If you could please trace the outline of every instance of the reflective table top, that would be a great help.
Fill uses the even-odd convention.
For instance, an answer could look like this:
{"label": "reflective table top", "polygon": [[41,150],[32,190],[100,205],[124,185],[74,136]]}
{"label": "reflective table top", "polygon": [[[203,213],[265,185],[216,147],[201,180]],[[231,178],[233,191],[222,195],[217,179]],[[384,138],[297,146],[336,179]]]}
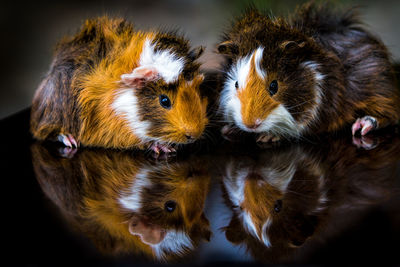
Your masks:
{"label": "reflective table top", "polygon": [[386,264],[399,263],[398,252],[400,237],[400,136],[398,129],[386,129],[363,140],[353,139],[347,134],[297,142],[260,147],[253,143],[228,142],[219,140],[206,149],[190,149],[164,159],[155,159],[144,152],[80,148],[76,150],[65,149],[54,143],[40,143],[31,139],[28,131],[29,109],[0,121],[2,133],[3,151],[1,156],[3,212],[2,221],[3,227],[2,240],[6,247],[3,258],[14,263],[30,263],[47,262],[70,263],[100,262],[104,264],[146,264],[171,263],[209,265],[217,263],[229,265],[236,264],[285,263],[306,264],[353,263],[360,264]]}

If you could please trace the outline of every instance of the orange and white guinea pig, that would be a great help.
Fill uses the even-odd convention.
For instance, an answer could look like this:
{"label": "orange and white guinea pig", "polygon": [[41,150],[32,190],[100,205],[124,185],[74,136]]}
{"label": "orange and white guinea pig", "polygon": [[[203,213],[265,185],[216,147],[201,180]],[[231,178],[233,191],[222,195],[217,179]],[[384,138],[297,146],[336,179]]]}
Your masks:
{"label": "orange and white guinea pig", "polygon": [[322,5],[306,4],[296,11],[289,19],[270,17],[254,9],[250,9],[234,22],[231,28],[227,31],[218,47],[218,52],[226,57],[225,69],[226,77],[220,100],[220,109],[227,124],[222,130],[223,135],[233,133],[236,129],[257,134],[258,140],[262,142],[276,141],[282,138],[299,138],[303,136],[340,131],[351,127],[353,136],[359,133],[363,136],[373,130],[395,124],[399,121],[400,111],[400,99],[387,49],[381,41],[361,27],[361,23],[353,11],[338,11]]}
{"label": "orange and white guinea pig", "polygon": [[39,140],[50,139],[59,140],[69,147],[76,147],[80,145],[110,148],[150,148],[156,152],[170,152],[175,150],[173,145],[190,143],[201,137],[208,122],[206,114],[207,98],[201,95],[199,87],[204,77],[199,71],[200,64],[195,60],[204,52],[202,47],[191,49],[187,40],[173,31],[152,31],[148,32],[136,31],[130,23],[123,19],[113,19],[103,17],[86,21],[79,32],[73,36],[66,37],[57,45],[54,58],[49,71],[37,90],[33,100],[31,115],[31,131],[34,137]]}

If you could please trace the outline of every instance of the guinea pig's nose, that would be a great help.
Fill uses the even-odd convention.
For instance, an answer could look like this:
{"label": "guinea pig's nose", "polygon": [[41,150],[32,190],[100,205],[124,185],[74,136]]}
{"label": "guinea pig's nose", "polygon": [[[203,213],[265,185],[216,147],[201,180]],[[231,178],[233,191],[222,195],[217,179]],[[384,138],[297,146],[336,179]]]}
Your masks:
{"label": "guinea pig's nose", "polygon": [[259,127],[261,125],[262,121],[263,120],[257,119],[256,119],[254,123],[250,124],[246,124],[246,127],[250,129],[255,129]]}
{"label": "guinea pig's nose", "polygon": [[187,139],[188,140],[192,140],[193,138],[194,137],[188,134],[185,134],[185,136]]}

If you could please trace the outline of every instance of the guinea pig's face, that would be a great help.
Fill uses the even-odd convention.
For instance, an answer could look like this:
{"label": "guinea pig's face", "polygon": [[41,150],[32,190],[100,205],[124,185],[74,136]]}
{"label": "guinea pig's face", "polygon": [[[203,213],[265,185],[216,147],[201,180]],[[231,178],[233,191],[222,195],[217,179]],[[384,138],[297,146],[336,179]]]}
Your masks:
{"label": "guinea pig's face", "polygon": [[207,99],[201,96],[199,87],[205,77],[198,72],[198,64],[193,61],[202,53],[193,51],[179,54],[170,48],[165,48],[155,40],[145,40],[138,66],[129,72],[121,75],[120,83],[122,88],[118,88],[112,107],[119,114],[124,116],[136,135],[144,141],[155,141],[161,143],[176,143],[181,144],[190,143],[201,137],[208,121],[206,114]]}
{"label": "guinea pig's face", "polygon": [[321,99],[321,92],[319,85],[323,77],[318,71],[318,64],[312,61],[300,61],[298,57],[285,48],[290,42],[283,42],[277,47],[267,47],[259,46],[242,56],[238,54],[232,58],[232,63],[228,70],[227,76],[220,100],[220,106],[227,122],[232,123],[244,131],[253,132],[267,132],[281,136],[296,136],[317,116],[317,109]]}

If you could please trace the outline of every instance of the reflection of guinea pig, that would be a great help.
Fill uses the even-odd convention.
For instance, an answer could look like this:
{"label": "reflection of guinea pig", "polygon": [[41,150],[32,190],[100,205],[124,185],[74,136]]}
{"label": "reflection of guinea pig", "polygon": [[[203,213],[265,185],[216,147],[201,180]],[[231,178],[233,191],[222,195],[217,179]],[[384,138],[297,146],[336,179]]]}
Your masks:
{"label": "reflection of guinea pig", "polygon": [[[232,205],[234,213],[230,226],[241,224],[244,231],[249,234],[267,247],[275,246],[279,243],[284,243],[285,246],[299,246],[312,234],[316,225],[316,215],[322,211],[326,200],[323,175],[315,162],[309,161],[304,156],[300,148],[295,148],[282,151],[258,154],[255,159],[238,157],[238,161],[232,160],[226,166],[226,172],[223,178],[223,184],[229,201]],[[229,240],[236,240],[235,235],[241,235],[240,231],[227,227],[226,235]]]}
{"label": "reflection of guinea pig", "polygon": [[208,189],[210,178],[207,168],[203,161],[195,158],[182,162],[174,162],[155,166],[140,156],[133,156],[128,153],[113,151],[83,150],[70,159],[52,156],[47,148],[35,143],[32,148],[34,170],[41,187],[47,196],[58,206],[64,217],[72,225],[91,239],[99,250],[106,254],[116,255],[120,253],[143,254],[159,259],[170,259],[184,256],[195,248],[203,239],[209,240],[211,233],[209,229],[209,223],[203,212],[204,203]]}
{"label": "reflection of guinea pig", "polygon": [[347,232],[366,216],[366,211],[371,210],[376,205],[386,201],[397,192],[396,180],[400,157],[400,137],[392,135],[380,139],[380,144],[372,150],[361,150],[351,144],[351,139],[330,140],[318,145],[297,144],[286,147],[280,147],[247,156],[241,152],[236,156],[234,152],[226,164],[222,182],[227,202],[232,209],[233,215],[229,224],[224,227],[226,238],[234,244],[246,245],[255,258],[268,262],[297,261],[317,255],[321,248],[324,249],[330,238],[337,238],[341,232]]}
{"label": "reflection of guinea pig", "polygon": [[187,40],[173,32],[143,32],[134,30],[133,26],[125,20],[101,18],[86,21],[78,34],[65,38],[58,44],[50,70],[38,88],[33,100],[31,119],[31,131],[35,138],[42,140],[49,138],[57,139],[70,147],[80,145],[111,148],[145,148],[150,147],[157,152],[161,151],[168,152],[174,149],[168,145],[192,143],[202,135],[208,120],[206,116],[207,98],[201,95],[199,87],[204,77],[199,72],[200,64],[195,61],[203,51],[202,47],[191,50]]}
{"label": "reflection of guinea pig", "polygon": [[353,135],[360,131],[361,136],[373,130],[398,123],[400,113],[400,99],[387,49],[382,42],[362,28],[358,19],[354,12],[338,12],[322,6],[318,7],[313,4],[306,4],[288,19],[271,17],[252,8],[234,22],[230,30],[225,33],[223,41],[218,47],[219,53],[224,54],[227,60],[225,85],[220,98],[220,109],[228,123],[221,131],[226,134],[236,129],[259,134],[258,140],[264,142],[275,141],[281,138],[298,138],[305,135],[339,131],[352,124]]}

